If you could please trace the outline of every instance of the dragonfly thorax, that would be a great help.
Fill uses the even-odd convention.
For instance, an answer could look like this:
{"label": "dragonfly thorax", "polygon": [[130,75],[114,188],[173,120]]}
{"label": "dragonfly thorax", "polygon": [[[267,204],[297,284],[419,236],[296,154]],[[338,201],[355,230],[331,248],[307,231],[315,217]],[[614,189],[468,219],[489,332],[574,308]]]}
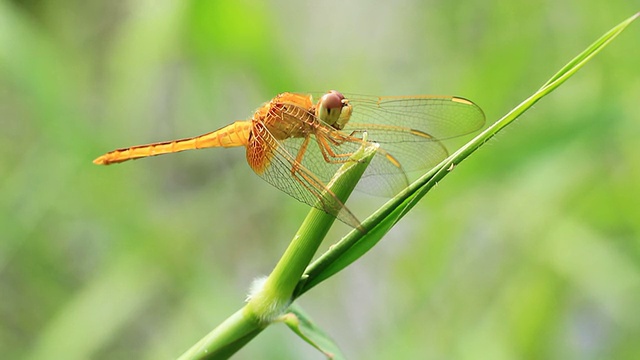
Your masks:
{"label": "dragonfly thorax", "polygon": [[275,139],[282,140],[289,138],[307,137],[311,133],[317,125],[317,121],[312,111],[309,111],[313,108],[310,98],[298,94],[288,93],[283,93],[257,111],[253,120],[264,125]]}

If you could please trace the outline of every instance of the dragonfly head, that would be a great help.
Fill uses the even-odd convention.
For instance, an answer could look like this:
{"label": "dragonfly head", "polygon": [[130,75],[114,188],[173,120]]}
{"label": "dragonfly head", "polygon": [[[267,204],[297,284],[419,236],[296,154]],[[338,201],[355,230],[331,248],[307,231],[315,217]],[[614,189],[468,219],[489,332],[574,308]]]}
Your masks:
{"label": "dragonfly head", "polygon": [[321,97],[316,108],[316,116],[324,122],[339,130],[345,126],[351,116],[352,108],[347,99],[339,91],[332,90]]}

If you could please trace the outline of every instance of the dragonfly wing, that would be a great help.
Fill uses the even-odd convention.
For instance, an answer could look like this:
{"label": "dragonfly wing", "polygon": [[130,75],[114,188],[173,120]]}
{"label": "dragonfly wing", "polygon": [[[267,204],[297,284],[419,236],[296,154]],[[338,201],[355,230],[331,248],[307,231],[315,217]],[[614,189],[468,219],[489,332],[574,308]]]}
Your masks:
{"label": "dragonfly wing", "polygon": [[[448,156],[448,151],[440,141],[468,134],[481,128],[485,121],[484,113],[477,105],[463,98],[448,96],[414,96],[382,97],[360,96],[347,96],[353,108],[352,116],[342,131],[360,138],[365,131],[369,140],[380,144],[385,153],[379,153],[363,178],[363,188],[372,193],[392,196],[407,185],[402,183],[400,176],[394,176],[393,173],[405,173],[432,168]],[[400,163],[402,167],[392,166],[396,162]],[[389,154],[394,160],[389,161]],[[375,183],[372,187],[369,183]]]}
{"label": "dragonfly wing", "polygon": [[[388,148],[380,148],[365,171],[356,188],[357,190],[374,195],[389,197],[393,196],[409,185],[404,165],[401,161],[408,161],[415,157],[414,164],[422,162],[426,159],[433,163],[433,159],[429,159],[435,154],[446,154],[446,151],[438,142],[427,144],[427,147],[435,146],[437,149],[426,154],[411,152],[412,147],[404,143],[389,144]],[[340,165],[349,159],[351,155],[363,146],[362,134],[356,134],[350,135],[334,129],[325,124],[317,128],[315,134],[311,136],[311,140],[301,161],[304,166],[325,181],[329,181]],[[296,139],[288,139],[282,143],[287,146],[299,140]],[[299,148],[297,144],[292,148]]]}
{"label": "dragonfly wing", "polygon": [[[345,127],[344,131],[357,130],[363,128],[375,129],[377,125],[381,129],[393,126],[416,131],[414,141],[426,141],[443,140],[465,135],[480,129],[485,124],[485,117],[480,107],[466,99],[450,96],[403,96],[383,97],[361,96],[355,95],[351,97],[347,96],[353,108],[353,112],[350,120]],[[400,132],[381,132],[379,138],[370,137],[374,140],[381,143],[406,141],[406,137],[400,136]],[[422,135],[427,134],[431,139]]]}
{"label": "dragonfly wing", "polygon": [[[305,147],[316,148],[312,141],[307,142],[302,138],[291,138],[280,142],[260,123],[254,123],[254,130],[247,146],[247,160],[254,171],[267,182],[300,201],[334,216],[343,222],[355,228],[360,227],[360,222],[343,203],[331,191],[326,188],[328,168],[331,164],[319,168],[321,175],[317,175],[308,169],[303,163],[299,163],[296,159],[301,148]],[[316,163],[312,155],[306,163]],[[307,160],[306,151],[303,159]]]}
{"label": "dragonfly wing", "polygon": [[386,152],[402,164],[402,171],[412,171],[421,170],[433,167],[449,155],[445,146],[439,141],[429,134],[398,126],[390,126],[382,127],[375,124],[368,124],[368,127],[363,125],[360,129],[367,129],[354,131],[354,136],[361,138],[366,131],[368,141],[379,143]]}

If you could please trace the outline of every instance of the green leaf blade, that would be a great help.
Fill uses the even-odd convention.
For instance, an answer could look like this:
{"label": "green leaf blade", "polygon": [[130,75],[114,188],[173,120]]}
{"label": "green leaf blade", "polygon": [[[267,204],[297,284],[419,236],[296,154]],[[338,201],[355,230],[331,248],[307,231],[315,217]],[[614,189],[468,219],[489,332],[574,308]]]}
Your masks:
{"label": "green leaf blade", "polygon": [[307,314],[298,306],[292,305],[289,309],[290,312],[284,315],[281,319],[291,330],[312,346],[324,354],[328,359],[343,360],[346,358],[339,348],[337,344],[330,338],[328,334],[315,324]]}
{"label": "green leaf blade", "polygon": [[343,269],[363,255],[378,242],[385,233],[402,217],[432,188],[464,160],[504,128],[514,121],[543,97],[549,94],[573,75],[640,16],[640,12],[617,25],[602,36],[564,66],[536,92],[462,147],[407,188],[408,189],[392,199],[362,223],[372,226],[367,234],[350,233],[313,263],[309,267],[299,282],[296,294],[298,296]]}

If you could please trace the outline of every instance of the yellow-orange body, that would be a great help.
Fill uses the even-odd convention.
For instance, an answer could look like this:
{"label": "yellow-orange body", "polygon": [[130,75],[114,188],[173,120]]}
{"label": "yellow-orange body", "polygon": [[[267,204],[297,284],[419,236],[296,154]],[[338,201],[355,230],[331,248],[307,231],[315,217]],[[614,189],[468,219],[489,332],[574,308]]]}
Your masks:
{"label": "yellow-orange body", "polygon": [[95,164],[106,165],[146,157],[189,150],[216,147],[228,147],[247,146],[250,141],[254,149],[251,153],[248,160],[253,169],[258,171],[268,164],[269,155],[265,146],[257,143],[258,139],[264,139],[264,136],[257,137],[250,135],[252,131],[260,132],[266,130],[272,135],[275,140],[282,140],[292,137],[300,137],[307,136],[317,128],[318,124],[315,115],[315,107],[310,96],[291,93],[282,93],[258,109],[250,120],[237,121],[217,130],[199,136],[169,141],[159,142],[117,149],[103,155],[94,160]]}
{"label": "yellow-orange body", "polygon": [[195,149],[214,147],[233,147],[246,145],[251,128],[251,121],[237,121],[233,123],[215,131],[209,133],[194,137],[135,146],[113,150],[97,158],[93,161],[95,164],[106,165],[146,157]]}
{"label": "yellow-orange body", "polygon": [[326,186],[340,165],[346,161],[366,142],[376,142],[381,145],[363,177],[370,192],[379,195],[393,195],[408,185],[407,171],[426,169],[438,163],[448,155],[446,149],[439,140],[467,134],[480,128],[484,123],[484,115],[479,107],[466,99],[448,96],[377,97],[365,96],[347,99],[338,91],[330,91],[320,97],[316,104],[310,94],[282,93],[260,107],[249,120],[238,121],[212,132],[194,137],[117,149],[98,157],[93,163],[106,165],[146,157],[189,150],[216,147],[246,147],[247,162],[256,173],[269,183],[302,202],[320,209],[359,229],[360,222]]}

